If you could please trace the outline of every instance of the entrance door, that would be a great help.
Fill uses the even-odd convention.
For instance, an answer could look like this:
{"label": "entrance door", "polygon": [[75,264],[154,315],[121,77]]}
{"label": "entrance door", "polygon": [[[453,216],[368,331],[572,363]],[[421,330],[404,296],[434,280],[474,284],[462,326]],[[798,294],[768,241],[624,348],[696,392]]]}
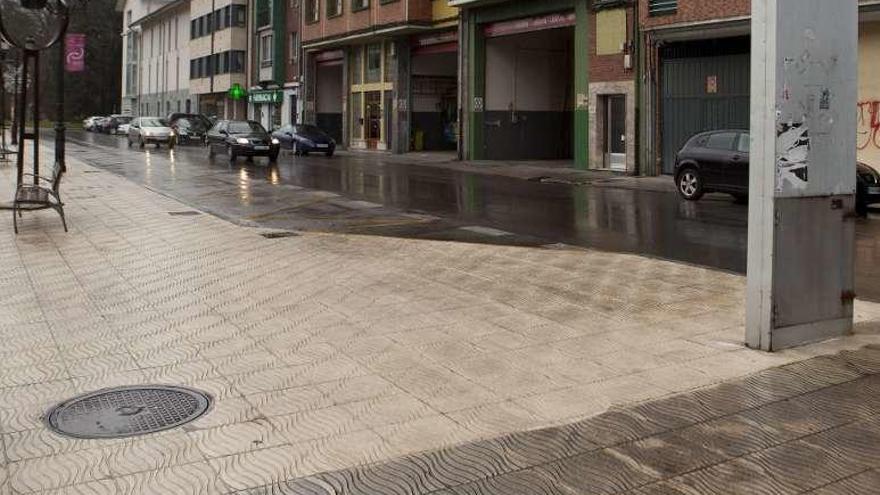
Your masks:
{"label": "entrance door", "polygon": [[605,131],[604,148],[604,154],[605,168],[624,171],[626,170],[626,102],[625,95],[610,95],[605,97],[606,101],[606,107],[604,127]]}
{"label": "entrance door", "polygon": [[366,126],[365,131],[365,138],[368,149],[377,149],[379,141],[381,140],[382,109],[381,92],[377,91],[366,92],[366,97],[365,108],[366,112],[365,119]]}

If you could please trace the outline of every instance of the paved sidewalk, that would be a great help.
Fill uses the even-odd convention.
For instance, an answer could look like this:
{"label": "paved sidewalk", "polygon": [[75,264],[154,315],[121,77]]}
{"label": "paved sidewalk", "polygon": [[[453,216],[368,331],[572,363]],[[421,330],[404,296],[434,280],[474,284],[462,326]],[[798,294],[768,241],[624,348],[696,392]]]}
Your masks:
{"label": "paved sidewalk", "polygon": [[[209,215],[169,215],[191,208],[73,160],[63,186],[71,232],[66,235],[53,212],[25,214],[17,237],[12,234],[11,217],[0,233],[0,400],[0,495],[37,493],[191,493],[228,493],[518,432],[572,423],[632,404],[670,396],[827,353],[879,343],[880,305],[859,302],[857,336],[772,355],[742,348],[743,279],[737,276],[659,260],[597,251],[539,249],[326,234],[267,239],[260,230],[236,226]],[[47,431],[40,418],[51,405],[76,394],[111,386],[140,383],[187,385],[208,391],[217,399],[212,412],[192,424],[166,433],[118,441],[70,440]],[[13,169],[0,168],[0,195],[10,196]]]}

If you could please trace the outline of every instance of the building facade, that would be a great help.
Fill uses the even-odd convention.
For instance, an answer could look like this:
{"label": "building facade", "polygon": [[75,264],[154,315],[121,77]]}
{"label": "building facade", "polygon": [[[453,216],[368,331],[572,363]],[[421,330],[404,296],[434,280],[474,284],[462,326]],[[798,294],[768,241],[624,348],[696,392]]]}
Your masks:
{"label": "building facade", "polygon": [[248,76],[248,110],[250,118],[260,122],[268,129],[299,122],[301,109],[300,88],[300,41],[299,34],[301,22],[300,7],[300,0],[254,0],[252,4],[252,17],[253,21],[250,25],[250,68]]}
{"label": "building facade", "polygon": [[188,46],[189,0],[128,0],[117,4],[117,10],[123,11],[123,28],[122,99],[120,107],[123,114],[164,116],[173,111],[181,111],[191,105],[189,90],[189,59]]}
{"label": "building facade", "polygon": [[413,150],[455,150],[458,142],[458,56],[457,11],[445,0],[303,0],[301,37],[304,54],[305,99],[304,118],[328,131],[340,144],[351,149],[392,151],[400,154]]}
{"label": "building facade", "polygon": [[482,0],[453,0],[452,4],[462,8],[462,113],[464,117],[462,155],[467,159],[512,160],[572,160],[576,167],[634,172],[636,168],[636,77],[633,54],[637,29],[637,20],[633,4],[627,1],[547,0],[539,2],[516,0],[493,2]]}
{"label": "building facade", "polygon": [[190,93],[196,100],[191,110],[210,116],[221,118],[235,118],[244,119],[247,115],[247,105],[245,99],[237,99],[229,94],[235,84],[244,89],[247,85],[248,49],[248,3],[244,0],[191,0],[188,24],[189,43]]}

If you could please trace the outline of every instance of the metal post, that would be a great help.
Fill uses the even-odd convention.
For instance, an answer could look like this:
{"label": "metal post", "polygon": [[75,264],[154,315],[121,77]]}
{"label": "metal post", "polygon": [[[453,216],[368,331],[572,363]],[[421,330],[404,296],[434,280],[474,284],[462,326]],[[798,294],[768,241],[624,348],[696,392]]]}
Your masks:
{"label": "metal post", "polygon": [[65,101],[64,97],[65,85],[65,44],[62,40],[58,42],[58,58],[56,66],[56,92],[56,114],[55,137],[55,161],[62,171],[66,171],[65,152],[65,135],[66,131],[64,119],[65,119]]}
{"label": "metal post", "polygon": [[856,124],[858,0],[764,0],[752,2],[752,64],[750,170],[746,342],[750,347],[772,351],[851,333],[853,319],[854,241],[854,195],[856,183]]}
{"label": "metal post", "polygon": [[17,120],[16,124],[17,126],[16,131],[13,135],[19,144],[17,156],[16,186],[20,186],[23,182],[23,174],[25,147],[23,142],[25,133],[26,110],[27,104],[26,85],[28,69],[27,68],[29,57],[23,53],[20,74],[23,85],[17,93],[16,114]]}
{"label": "metal post", "polygon": [[21,110],[19,104],[19,99],[18,97],[20,89],[19,84],[21,72],[20,70],[16,70],[14,74],[14,79],[13,98],[14,102],[12,120],[12,128],[13,130],[11,138],[11,144],[18,146],[18,126]]}
{"label": "metal post", "polygon": [[31,56],[34,62],[33,91],[34,106],[33,111],[34,122],[33,143],[33,179],[34,185],[39,185],[39,148],[40,126],[40,110],[39,106],[40,100],[40,73],[39,52],[33,52]]}

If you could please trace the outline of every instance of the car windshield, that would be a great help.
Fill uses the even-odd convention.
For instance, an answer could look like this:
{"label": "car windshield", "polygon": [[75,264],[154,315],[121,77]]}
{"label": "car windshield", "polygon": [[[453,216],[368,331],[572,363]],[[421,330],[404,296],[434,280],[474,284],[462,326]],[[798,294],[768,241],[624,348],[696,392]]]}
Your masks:
{"label": "car windshield", "polygon": [[265,133],[265,129],[257,122],[248,121],[246,122],[230,122],[228,128],[228,132],[232,134],[257,133]]}
{"label": "car windshield", "polygon": [[202,132],[206,131],[208,127],[205,122],[200,119],[188,118],[181,118],[176,121],[176,125],[181,129],[189,131],[198,132]]}
{"label": "car windshield", "polygon": [[161,119],[157,118],[142,118],[140,122],[141,127],[165,127],[165,123]]}

